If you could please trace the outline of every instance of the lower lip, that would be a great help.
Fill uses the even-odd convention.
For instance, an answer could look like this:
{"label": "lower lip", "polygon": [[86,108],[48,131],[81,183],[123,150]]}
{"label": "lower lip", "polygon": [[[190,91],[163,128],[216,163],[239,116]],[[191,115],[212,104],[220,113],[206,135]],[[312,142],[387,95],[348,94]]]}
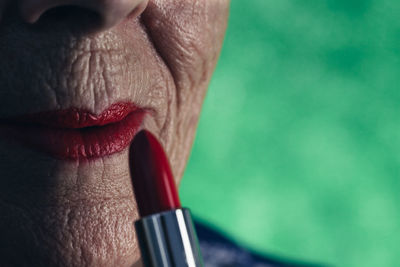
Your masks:
{"label": "lower lip", "polygon": [[63,129],[38,126],[22,125],[2,126],[2,131],[7,136],[17,140],[28,146],[50,155],[55,158],[65,160],[95,159],[123,151],[130,143],[135,135],[140,129],[146,112],[142,110],[136,110],[125,117],[123,120],[102,126],[96,126],[79,129]]}

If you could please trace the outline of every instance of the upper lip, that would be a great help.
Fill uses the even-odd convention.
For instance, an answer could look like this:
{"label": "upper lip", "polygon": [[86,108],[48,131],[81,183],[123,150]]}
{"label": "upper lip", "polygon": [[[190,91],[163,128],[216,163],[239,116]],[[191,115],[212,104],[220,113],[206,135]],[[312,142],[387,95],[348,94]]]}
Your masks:
{"label": "upper lip", "polygon": [[95,114],[92,112],[84,109],[72,108],[60,110],[47,111],[17,116],[11,118],[3,119],[3,121],[11,124],[38,125],[46,127],[66,129],[77,129],[98,126],[102,126],[120,121],[122,120],[131,113],[140,109],[132,103],[126,102],[112,104],[100,114]]}

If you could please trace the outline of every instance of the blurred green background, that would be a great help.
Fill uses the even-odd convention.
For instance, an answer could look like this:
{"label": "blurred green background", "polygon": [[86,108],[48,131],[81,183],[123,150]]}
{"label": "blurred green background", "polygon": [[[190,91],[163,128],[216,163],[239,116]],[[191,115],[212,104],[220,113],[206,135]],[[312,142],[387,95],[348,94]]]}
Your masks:
{"label": "blurred green background", "polygon": [[183,203],[191,208],[198,217],[215,225],[243,244],[259,251],[294,259],[327,263],[336,266],[400,266],[400,87],[400,2],[395,0],[232,0],[230,21],[223,50],[205,102],[194,147],[180,190]]}

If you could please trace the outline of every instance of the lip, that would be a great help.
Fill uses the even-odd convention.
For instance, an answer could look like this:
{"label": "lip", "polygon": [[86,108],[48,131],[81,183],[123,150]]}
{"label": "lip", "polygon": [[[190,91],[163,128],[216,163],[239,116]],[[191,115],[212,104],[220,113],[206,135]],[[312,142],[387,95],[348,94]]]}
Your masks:
{"label": "lip", "polygon": [[63,110],[43,112],[10,118],[1,120],[3,132],[8,136],[21,142],[25,145],[46,153],[57,159],[69,160],[93,159],[110,155],[122,151],[130,144],[136,133],[140,130],[146,111],[138,107],[131,103],[115,103],[98,115],[92,113],[86,110],[74,108]]}

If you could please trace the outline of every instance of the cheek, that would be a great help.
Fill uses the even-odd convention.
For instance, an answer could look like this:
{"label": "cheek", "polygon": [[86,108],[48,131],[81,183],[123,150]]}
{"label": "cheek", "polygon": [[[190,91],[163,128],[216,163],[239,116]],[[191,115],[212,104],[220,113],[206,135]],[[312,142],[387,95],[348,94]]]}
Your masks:
{"label": "cheek", "polygon": [[179,180],[182,175],[192,144],[202,103],[220,51],[225,30],[228,11],[228,1],[182,0],[174,1],[173,5],[169,1],[149,1],[148,7],[142,16],[142,21],[153,43],[156,50],[166,64],[174,79],[176,94],[176,108],[171,116],[173,118],[169,130],[162,137],[168,153],[175,176]]}
{"label": "cheek", "polygon": [[165,3],[169,1],[151,1],[142,17],[149,34],[154,42],[155,47],[168,66],[174,77],[178,90],[186,91],[192,89],[196,89],[198,83],[207,82],[213,69],[220,50],[223,37],[225,31],[228,8],[227,2],[223,1],[214,1],[194,0],[190,1],[184,0],[179,0],[171,4]]}

